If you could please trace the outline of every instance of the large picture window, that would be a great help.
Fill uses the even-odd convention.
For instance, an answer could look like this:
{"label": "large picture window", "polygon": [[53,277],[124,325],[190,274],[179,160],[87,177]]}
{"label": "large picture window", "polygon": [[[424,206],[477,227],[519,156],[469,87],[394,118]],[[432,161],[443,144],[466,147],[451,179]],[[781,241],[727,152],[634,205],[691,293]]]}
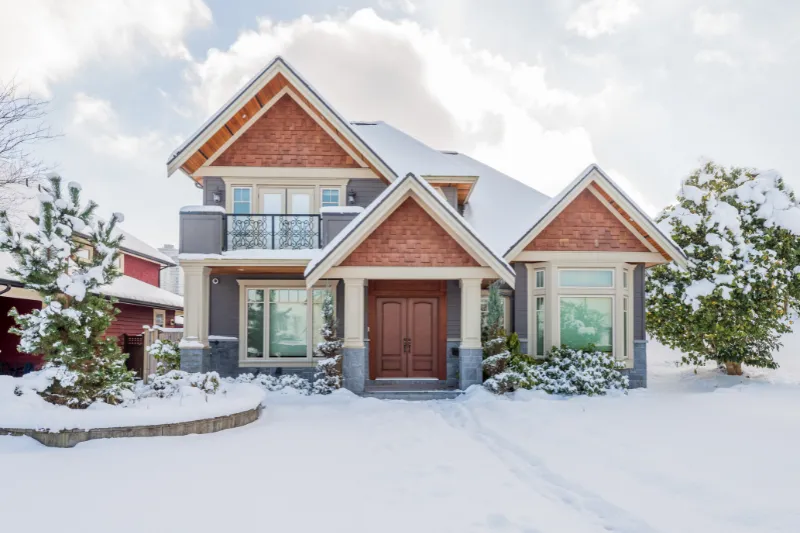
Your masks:
{"label": "large picture window", "polygon": [[[241,280],[244,302],[242,334],[246,340],[240,352],[240,359],[250,362],[260,362],[267,364],[284,361],[312,360],[315,355],[315,348],[322,339],[320,331],[322,324],[322,304],[327,294],[334,292],[333,287],[307,289],[301,286],[269,286],[261,282],[254,282],[260,286],[248,286],[245,281]],[[282,282],[274,282],[278,285]]]}
{"label": "large picture window", "polygon": [[612,297],[587,297],[561,296],[560,301],[560,336],[561,344],[573,349],[584,349],[592,345],[599,351],[613,353],[613,324],[614,306]]}

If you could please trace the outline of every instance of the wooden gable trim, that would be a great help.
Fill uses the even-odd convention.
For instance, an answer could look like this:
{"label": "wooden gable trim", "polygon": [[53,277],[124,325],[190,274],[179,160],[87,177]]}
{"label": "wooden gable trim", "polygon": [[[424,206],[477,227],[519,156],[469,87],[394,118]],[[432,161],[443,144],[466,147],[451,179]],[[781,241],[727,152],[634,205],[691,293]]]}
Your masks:
{"label": "wooden gable trim", "polygon": [[[320,116],[307,105],[304,100],[287,85],[280,90],[245,123],[210,157],[205,161],[201,167],[209,167],[229,148],[276,104],[285,96],[292,98],[308,116],[312,118],[323,130],[331,138],[362,168],[368,167],[360,154],[348,143],[344,142],[340,135],[329,127],[328,123],[322,120]],[[204,175],[199,168],[194,174]]]}
{"label": "wooden gable trim", "polygon": [[[312,103],[306,93],[319,100],[312,89],[306,90],[290,80],[294,78],[299,78],[281,58],[276,58],[272,65],[258,76],[272,77],[259,89],[251,87],[237,98],[246,99],[244,104],[216,118],[213,123],[217,123],[227,116],[227,120],[212,134],[201,133],[196,140],[184,147],[181,153],[176,156],[175,160],[184,160],[180,163],[171,160],[167,168],[170,174],[179,168],[197,182],[202,184],[202,177],[195,173],[206,163],[207,159],[215,154],[234,136],[244,127],[253,122],[253,117],[284,88],[291,89],[298,104],[305,107],[311,116],[335,139],[343,144],[346,152],[351,153],[354,160],[363,162],[365,166],[373,171],[382,181],[389,183],[395,179],[394,173],[378,155],[370,151],[369,146],[352,131],[344,131],[335,124],[345,120],[329,110],[323,109]],[[371,157],[356,145],[364,147]],[[184,155],[190,150],[192,155]]]}

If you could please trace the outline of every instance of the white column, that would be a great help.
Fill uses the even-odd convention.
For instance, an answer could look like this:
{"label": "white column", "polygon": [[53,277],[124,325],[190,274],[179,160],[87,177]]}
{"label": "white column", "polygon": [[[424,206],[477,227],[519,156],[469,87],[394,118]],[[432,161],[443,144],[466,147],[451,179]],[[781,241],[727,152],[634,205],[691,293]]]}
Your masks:
{"label": "white column", "polygon": [[200,342],[204,347],[208,347],[209,285],[210,268],[199,265],[185,264],[182,264],[185,282],[184,299],[184,329],[183,338],[188,341]]}
{"label": "white column", "polygon": [[365,315],[364,296],[365,279],[353,278],[346,278],[344,281],[344,306],[345,310],[344,339],[344,348],[364,348],[364,319]]}
{"label": "white column", "polygon": [[478,349],[482,348],[481,339],[481,284],[482,280],[479,278],[466,278],[460,280],[461,292],[461,349]]}

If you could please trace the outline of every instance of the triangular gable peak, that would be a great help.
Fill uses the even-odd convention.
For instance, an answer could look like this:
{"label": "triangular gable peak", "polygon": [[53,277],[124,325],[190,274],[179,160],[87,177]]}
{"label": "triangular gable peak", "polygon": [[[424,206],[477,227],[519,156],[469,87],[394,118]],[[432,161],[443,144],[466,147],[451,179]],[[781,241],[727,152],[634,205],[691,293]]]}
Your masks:
{"label": "triangular gable peak", "polygon": [[459,215],[452,210],[432,187],[411,173],[394,183],[363,213],[355,219],[330,243],[324,248],[319,259],[309,264],[306,270],[306,283],[310,286],[323,277],[330,277],[337,268],[362,267],[429,267],[417,269],[421,272],[438,267],[461,269],[465,268],[484,269],[483,275],[476,277],[499,277],[513,286],[514,274],[510,266],[492,252],[472,231]]}
{"label": "triangular gable peak", "polygon": [[288,94],[359,166],[365,166],[386,182],[394,181],[395,175],[390,167],[363,141],[343,118],[327,103],[319,95],[285,60],[277,56],[263,71],[256,76],[179,148],[173,153],[168,162],[168,175],[180,169],[199,183],[205,170],[227,149],[276,103]]}
{"label": "triangular gable peak", "polygon": [[541,218],[504,254],[507,261],[531,260],[532,253],[547,252],[607,252],[630,253],[632,257],[642,257],[644,262],[651,264],[673,261],[685,265],[685,257],[682,251],[658,229],[655,223],[634,204],[596,165],[592,165],[566,188],[544,209]]}

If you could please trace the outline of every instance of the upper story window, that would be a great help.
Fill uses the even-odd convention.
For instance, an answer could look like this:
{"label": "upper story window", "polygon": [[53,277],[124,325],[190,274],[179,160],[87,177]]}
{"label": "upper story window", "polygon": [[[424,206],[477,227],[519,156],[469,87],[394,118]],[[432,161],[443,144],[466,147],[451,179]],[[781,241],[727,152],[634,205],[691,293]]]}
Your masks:
{"label": "upper story window", "polygon": [[559,286],[563,288],[614,288],[614,269],[559,269]]}
{"label": "upper story window", "polygon": [[251,188],[247,187],[233,187],[233,201],[232,205],[234,214],[247,214],[251,213]]}
{"label": "upper story window", "polygon": [[320,205],[321,207],[338,206],[340,205],[340,189],[334,189],[323,188],[321,191],[321,200]]}

